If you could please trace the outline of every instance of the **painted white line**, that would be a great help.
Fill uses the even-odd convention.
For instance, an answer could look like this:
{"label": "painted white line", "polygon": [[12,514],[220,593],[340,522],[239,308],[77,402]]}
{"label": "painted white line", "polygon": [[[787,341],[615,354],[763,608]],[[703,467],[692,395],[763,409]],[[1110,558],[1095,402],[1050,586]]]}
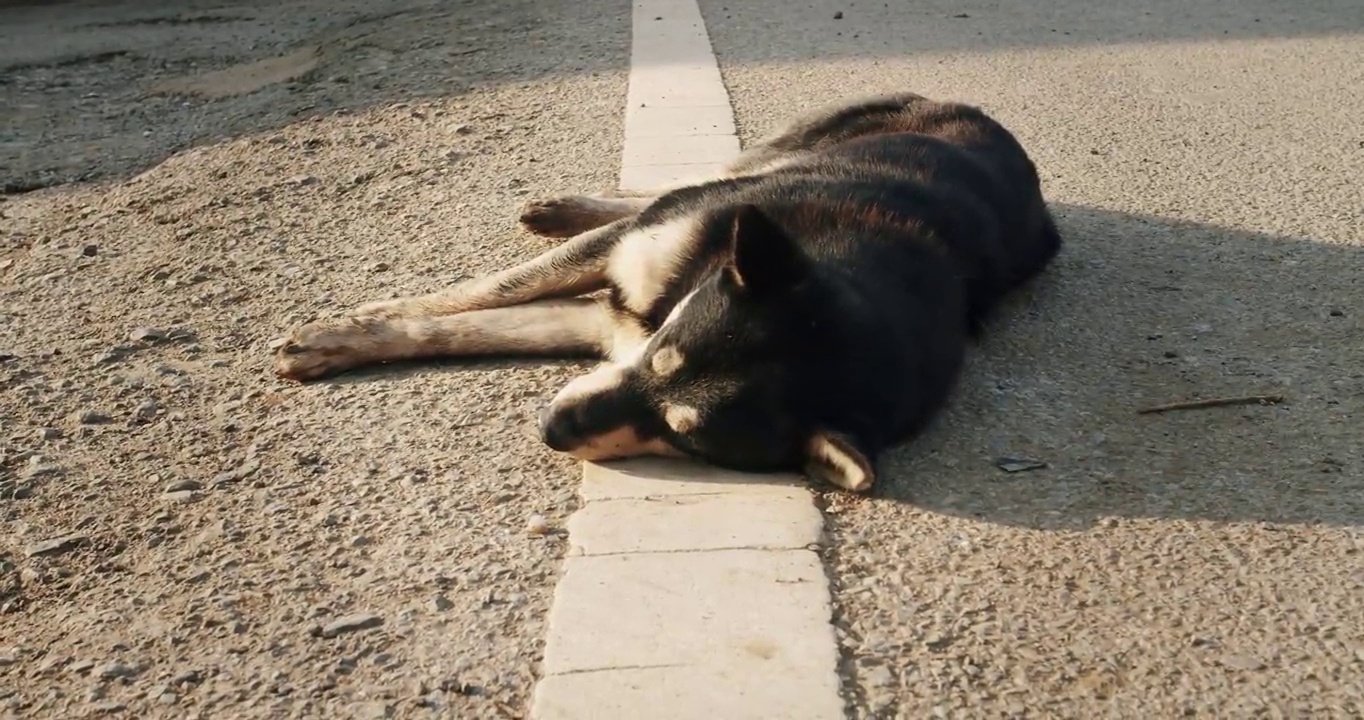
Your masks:
{"label": "painted white line", "polygon": [[[584,506],[568,520],[570,548],[550,614],[542,680],[537,684],[531,715],[536,720],[830,720],[843,717],[829,587],[817,550],[824,538],[822,517],[804,480],[794,476],[752,476],[675,460],[639,459],[607,464],[584,464],[581,492]],[[656,189],[711,177],[740,151],[731,108],[696,0],[636,0],[620,188],[630,190]]]}

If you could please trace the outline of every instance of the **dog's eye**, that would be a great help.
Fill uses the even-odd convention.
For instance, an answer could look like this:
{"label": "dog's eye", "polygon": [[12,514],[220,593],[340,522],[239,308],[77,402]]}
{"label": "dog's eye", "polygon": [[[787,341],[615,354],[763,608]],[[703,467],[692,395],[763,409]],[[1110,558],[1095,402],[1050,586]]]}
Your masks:
{"label": "dog's eye", "polygon": [[299,354],[304,353],[307,349],[305,346],[294,343],[290,343],[285,345],[282,349],[285,354]]}

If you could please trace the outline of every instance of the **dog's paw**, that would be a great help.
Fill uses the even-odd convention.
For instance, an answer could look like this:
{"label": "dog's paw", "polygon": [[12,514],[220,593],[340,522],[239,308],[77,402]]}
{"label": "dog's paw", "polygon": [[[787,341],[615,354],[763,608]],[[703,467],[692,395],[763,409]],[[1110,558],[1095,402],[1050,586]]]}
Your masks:
{"label": "dog's paw", "polygon": [[279,377],[299,381],[314,380],[337,374],[364,363],[364,348],[371,335],[366,318],[341,318],[314,322],[303,325],[277,345],[274,361],[275,372]]}
{"label": "dog's paw", "polygon": [[555,238],[567,238],[593,228],[599,215],[592,206],[590,199],[580,196],[565,196],[534,201],[526,205],[520,217],[520,223],[530,232],[539,236]]}

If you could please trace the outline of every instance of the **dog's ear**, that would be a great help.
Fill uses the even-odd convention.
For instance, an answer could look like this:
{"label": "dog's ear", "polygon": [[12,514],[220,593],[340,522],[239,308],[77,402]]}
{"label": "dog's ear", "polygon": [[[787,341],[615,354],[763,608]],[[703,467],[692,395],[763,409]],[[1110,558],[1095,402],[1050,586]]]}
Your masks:
{"label": "dog's ear", "polygon": [[747,292],[759,293],[790,288],[802,281],[808,272],[808,260],[794,241],[757,206],[746,204],[738,208],[732,222],[730,241],[730,257],[725,270],[735,287]]}
{"label": "dog's ear", "polygon": [[867,451],[852,437],[842,433],[822,430],[816,432],[806,441],[806,449],[805,472],[813,478],[849,491],[861,493],[870,490],[876,479],[875,456]]}

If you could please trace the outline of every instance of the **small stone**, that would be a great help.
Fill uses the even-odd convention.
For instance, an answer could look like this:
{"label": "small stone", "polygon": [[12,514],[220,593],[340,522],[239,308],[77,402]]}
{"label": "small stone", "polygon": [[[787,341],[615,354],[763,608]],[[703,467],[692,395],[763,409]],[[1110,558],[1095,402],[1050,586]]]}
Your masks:
{"label": "small stone", "polygon": [[453,129],[453,132],[458,135],[467,135],[472,133],[473,129],[469,125],[465,124],[456,125]]}
{"label": "small stone", "polygon": [[161,330],[149,327],[140,327],[133,330],[129,335],[129,339],[134,342],[154,342],[166,338],[166,333]]}
{"label": "small stone", "polygon": [[390,269],[390,265],[385,262],[377,262],[369,267],[371,272],[382,272],[386,271]]}
{"label": "small stone", "polygon": [[149,400],[139,404],[133,413],[133,421],[140,423],[145,423],[154,420],[159,410],[159,406],[153,401]]}
{"label": "small stone", "polygon": [[838,20],[843,19],[844,15],[843,11],[838,11],[833,14],[833,19]]}
{"label": "small stone", "polygon": [[179,503],[185,503],[191,501],[196,497],[196,493],[191,490],[165,492],[162,497],[164,501]]}
{"label": "small stone", "polygon": [[375,614],[369,613],[360,613],[341,618],[315,629],[314,634],[327,638],[331,638],[348,633],[361,631],[378,627],[384,623],[383,618]]}
{"label": "small stone", "polygon": [[188,491],[192,491],[201,489],[202,485],[199,481],[187,478],[170,482],[164,487],[164,492],[169,493]]}
{"label": "small stone", "polygon": [[432,600],[432,604],[435,610],[439,612],[444,612],[454,607],[454,605],[448,598],[440,594],[436,594]]}
{"label": "small stone", "polygon": [[28,460],[23,474],[26,479],[51,475],[59,474],[61,471],[60,467],[47,461],[47,457],[40,455],[33,455]]}
{"label": "small stone", "polygon": [[27,484],[16,483],[8,480],[0,480],[0,500],[22,500],[31,498],[33,490],[31,486]]}
{"label": "small stone", "polygon": [[112,421],[112,417],[106,413],[95,410],[88,410],[80,413],[77,418],[79,423],[85,425],[105,424]]}
{"label": "small stone", "polygon": [[1005,472],[1009,473],[1013,473],[1043,469],[1049,466],[1046,462],[1028,459],[1005,457],[1001,457],[996,460],[996,466]]}
{"label": "small stone", "polygon": [[350,544],[351,547],[363,547],[372,544],[372,540],[368,536],[362,535],[357,535],[351,539]]}
{"label": "small stone", "polygon": [[34,557],[55,555],[65,553],[83,545],[89,540],[87,536],[79,534],[72,534],[32,544],[27,551],[27,557]]}
{"label": "small stone", "polygon": [[891,672],[886,666],[878,666],[869,669],[863,672],[862,676],[866,684],[873,687],[883,688],[887,688],[891,686],[893,682],[893,677]]}
{"label": "small stone", "polygon": [[172,685],[196,685],[201,682],[201,673],[197,670],[192,669],[181,671],[175,674],[170,681]]}
{"label": "small stone", "polygon": [[96,671],[96,675],[102,679],[109,680],[121,678],[130,678],[137,675],[137,669],[118,662],[111,662],[101,667]]}
{"label": "small stone", "polygon": [[534,514],[529,519],[527,525],[527,531],[530,535],[537,536],[542,536],[548,534],[551,529],[548,519],[542,515]]}
{"label": "small stone", "polygon": [[360,705],[356,708],[355,717],[366,720],[382,720],[393,716],[393,709],[391,705],[381,701],[372,701]]}
{"label": "small stone", "polygon": [[308,186],[317,184],[320,182],[318,178],[314,176],[305,174],[301,174],[289,178],[288,182],[293,185],[300,186]]}
{"label": "small stone", "polygon": [[238,482],[253,474],[259,470],[260,466],[258,461],[254,460],[249,460],[232,469],[219,473],[212,478],[210,485],[214,487],[218,487]]}
{"label": "small stone", "polygon": [[39,440],[44,441],[59,439],[63,436],[63,432],[60,429],[51,427],[45,427],[39,429],[37,433]]}
{"label": "small stone", "polygon": [[98,253],[98,246],[94,244],[87,244],[82,249],[82,255],[86,257],[95,257]]}
{"label": "small stone", "polygon": [[1340,309],[1331,309],[1328,314],[1332,317],[1343,317],[1345,313]]}
{"label": "small stone", "polygon": [[1254,671],[1263,669],[1266,666],[1259,660],[1252,657],[1241,655],[1228,655],[1221,658],[1221,664],[1229,669],[1247,671]]}

